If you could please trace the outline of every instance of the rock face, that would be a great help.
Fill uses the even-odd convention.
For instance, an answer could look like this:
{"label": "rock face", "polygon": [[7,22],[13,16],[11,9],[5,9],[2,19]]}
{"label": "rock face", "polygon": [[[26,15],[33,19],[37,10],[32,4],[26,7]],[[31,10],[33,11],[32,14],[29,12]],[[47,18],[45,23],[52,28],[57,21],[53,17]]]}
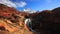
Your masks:
{"label": "rock face", "polygon": [[47,11],[43,11],[39,13],[31,14],[32,24],[31,22],[32,25],[31,26],[32,28],[31,29],[35,31],[32,31],[36,33],[34,34],[60,34],[60,7],[57,8],[50,11],[49,10]]}
{"label": "rock face", "polygon": [[0,34],[30,34],[28,33],[32,34],[32,31],[31,33],[25,24],[24,21],[26,19],[25,16],[27,16],[27,13],[17,11],[15,8],[9,7],[2,4],[0,4]]}

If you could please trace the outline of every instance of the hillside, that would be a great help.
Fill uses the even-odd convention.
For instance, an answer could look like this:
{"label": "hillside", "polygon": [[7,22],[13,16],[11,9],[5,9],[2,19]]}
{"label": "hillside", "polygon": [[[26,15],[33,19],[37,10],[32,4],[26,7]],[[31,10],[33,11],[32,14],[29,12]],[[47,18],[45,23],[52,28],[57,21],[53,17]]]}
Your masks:
{"label": "hillside", "polygon": [[32,34],[32,32],[30,32],[24,23],[25,15],[27,15],[27,13],[26,13],[22,12],[24,13],[17,11],[19,10],[14,9],[16,8],[5,6],[7,5],[0,4],[0,34]]}
{"label": "hillside", "polygon": [[45,10],[41,11],[37,12],[39,11],[31,13],[27,12],[21,11],[16,10],[15,8],[6,6],[7,5],[0,4],[0,34],[58,34],[59,33],[60,34],[60,7],[52,9],[53,10]]}

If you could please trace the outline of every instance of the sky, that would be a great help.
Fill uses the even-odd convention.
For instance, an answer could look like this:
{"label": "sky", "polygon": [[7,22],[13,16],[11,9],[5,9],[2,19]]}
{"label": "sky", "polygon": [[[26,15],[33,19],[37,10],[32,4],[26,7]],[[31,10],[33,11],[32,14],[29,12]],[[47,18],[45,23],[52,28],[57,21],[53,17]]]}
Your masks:
{"label": "sky", "polygon": [[50,10],[55,8],[60,7],[60,0],[0,0],[0,3],[7,5],[7,6],[16,8],[17,10],[21,10],[29,8],[32,10],[37,10],[35,11],[39,10],[41,11],[42,10]]}

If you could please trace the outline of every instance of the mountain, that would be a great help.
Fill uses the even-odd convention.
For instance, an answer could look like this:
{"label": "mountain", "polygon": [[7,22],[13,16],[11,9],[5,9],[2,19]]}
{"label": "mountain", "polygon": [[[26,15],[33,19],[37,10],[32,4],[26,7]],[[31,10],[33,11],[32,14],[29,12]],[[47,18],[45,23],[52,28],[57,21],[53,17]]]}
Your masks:
{"label": "mountain", "polygon": [[7,5],[0,4],[0,33],[5,34],[28,34],[28,33],[32,34],[33,33],[29,31],[27,27],[24,23],[25,16],[28,14],[24,12],[20,12],[17,10],[15,8],[6,6]]}
{"label": "mountain", "polygon": [[[56,8],[55,8],[51,10],[45,10],[41,12],[37,13],[33,13],[30,17],[32,20],[30,24],[30,28],[36,33],[34,34],[60,34],[60,7]],[[32,24],[32,25],[31,26],[31,24]]]}
{"label": "mountain", "polygon": [[[54,34],[57,32],[58,33],[58,30],[60,32],[60,27],[59,26],[60,26],[60,7],[56,8],[52,10],[43,10],[43,11],[38,11],[37,13],[36,11],[33,12],[28,9],[27,10],[24,10],[26,12],[19,11],[12,7],[8,7],[9,6],[3,5],[3,4],[0,4],[0,34],[34,34],[35,32],[36,34],[48,34],[49,33],[50,34],[54,33]],[[31,23],[29,22],[30,24],[28,24],[26,26],[25,21],[27,19],[31,18],[32,20],[31,20]],[[32,26],[31,24],[33,24]],[[56,31],[55,29],[57,29]],[[52,24],[50,25],[50,24]],[[31,27],[33,27],[31,28]],[[31,31],[33,31],[31,32]],[[30,11],[30,12],[29,12]],[[27,27],[28,26],[28,27]],[[57,27],[57,28],[56,27]],[[30,28],[30,29],[29,28]],[[30,30],[31,29],[31,30]],[[51,33],[50,33],[51,32]]]}

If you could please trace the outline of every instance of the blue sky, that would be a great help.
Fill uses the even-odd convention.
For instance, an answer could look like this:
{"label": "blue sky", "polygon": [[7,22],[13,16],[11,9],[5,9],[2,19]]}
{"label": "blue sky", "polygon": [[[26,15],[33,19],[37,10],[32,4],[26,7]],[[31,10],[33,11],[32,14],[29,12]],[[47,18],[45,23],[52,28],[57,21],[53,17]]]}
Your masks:
{"label": "blue sky", "polygon": [[[37,10],[35,11],[40,10],[48,10],[53,9],[59,7],[60,7],[60,0],[8,0],[9,1],[12,3],[10,4],[18,10],[22,10],[28,8],[30,8],[32,10]],[[17,5],[15,6],[12,5],[12,4],[16,5],[15,4]],[[6,4],[6,3],[5,2],[5,4]],[[8,6],[9,6],[9,5],[8,4]],[[6,1],[7,1],[7,0],[6,0]]]}

